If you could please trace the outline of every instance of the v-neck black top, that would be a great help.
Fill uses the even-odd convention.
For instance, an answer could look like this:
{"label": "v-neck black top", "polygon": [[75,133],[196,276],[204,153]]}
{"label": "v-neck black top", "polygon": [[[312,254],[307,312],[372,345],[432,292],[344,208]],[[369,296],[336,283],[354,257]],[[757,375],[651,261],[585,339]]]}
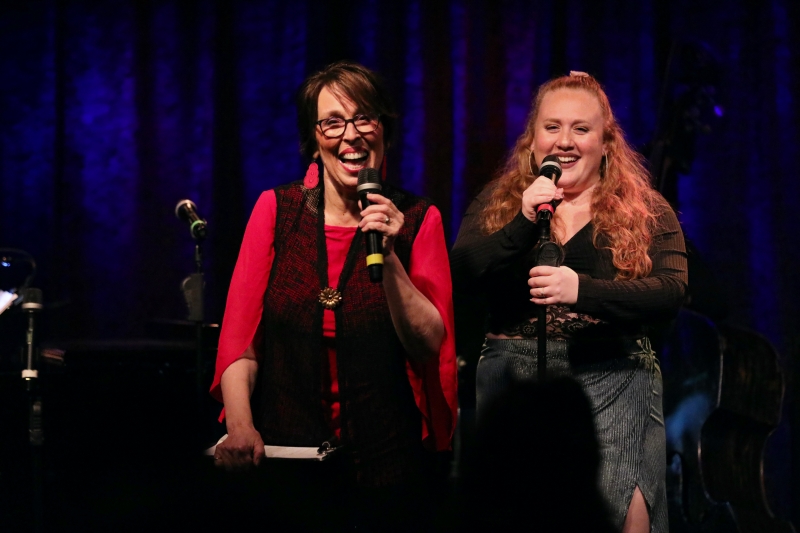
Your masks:
{"label": "v-neck black top", "polygon": [[[602,235],[596,248],[593,243],[593,226],[590,221],[564,245],[565,258],[563,264],[578,273],[579,285],[577,302],[571,306],[548,306],[547,332],[550,338],[570,338],[578,334],[583,338],[624,336],[646,334],[649,326],[661,323],[674,317],[683,302],[688,281],[685,243],[679,223],[672,209],[665,203],[660,211],[649,252],[653,267],[648,277],[622,281],[614,279],[617,271],[613,264],[611,251],[603,247]],[[534,247],[538,239],[537,226],[520,212],[505,226],[491,235],[484,235],[480,227],[480,218],[487,196],[486,190],[472,202],[462,221],[458,236],[450,256],[454,293],[481,297],[488,310],[487,332],[534,337],[536,306],[530,302],[529,271],[535,264]]]}

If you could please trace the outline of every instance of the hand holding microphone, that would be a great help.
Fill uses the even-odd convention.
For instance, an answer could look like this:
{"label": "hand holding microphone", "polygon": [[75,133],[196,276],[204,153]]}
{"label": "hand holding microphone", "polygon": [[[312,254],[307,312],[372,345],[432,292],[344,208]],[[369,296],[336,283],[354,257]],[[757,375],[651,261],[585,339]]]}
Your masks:
{"label": "hand holding microphone", "polygon": [[[550,223],[555,211],[555,202],[557,189],[555,188],[562,172],[561,166],[557,156],[549,155],[544,158],[540,166],[539,172],[540,176],[534,183],[539,182],[543,188],[556,189],[546,201],[536,206],[535,220],[537,224],[539,236],[538,240],[536,265],[541,266],[559,267],[563,261],[564,255],[562,247],[551,240],[551,230]],[[563,198],[563,189],[560,194]]]}
{"label": "hand holding microphone", "polygon": [[548,205],[553,209],[552,200],[560,200],[563,196],[563,190],[557,188],[557,182],[561,175],[561,166],[557,156],[553,155],[548,155],[542,162],[537,179],[524,191],[522,201],[522,211],[525,217],[533,222],[537,221],[537,214],[540,210],[541,206]]}
{"label": "hand holding microphone", "polygon": [[[360,198],[362,211],[362,219],[359,226],[365,234],[367,253],[367,266],[371,282],[381,282],[384,258],[384,252],[389,253],[391,252],[393,242],[404,222],[403,214],[394,205],[390,199],[382,196],[382,188],[379,174],[376,169],[368,168],[359,171],[357,190]],[[371,201],[367,196],[368,194],[376,194]]]}
{"label": "hand holding microphone", "polygon": [[[544,177],[552,181],[552,182],[555,187],[562,173],[560,161],[556,155],[548,155],[543,160],[539,170],[540,177]],[[546,203],[540,204],[537,208],[537,220],[541,220],[543,216],[550,216],[554,213],[555,207],[551,200]],[[549,212],[549,215],[545,215],[544,212]]]}
{"label": "hand holding microphone", "polygon": [[[366,262],[371,282],[382,282],[383,253],[382,244],[382,237],[376,230],[370,230],[365,233],[367,252]],[[360,198],[362,211],[372,205],[367,195],[371,193],[376,194],[381,194],[382,188],[377,170],[372,168],[368,168],[359,170],[357,190]]]}

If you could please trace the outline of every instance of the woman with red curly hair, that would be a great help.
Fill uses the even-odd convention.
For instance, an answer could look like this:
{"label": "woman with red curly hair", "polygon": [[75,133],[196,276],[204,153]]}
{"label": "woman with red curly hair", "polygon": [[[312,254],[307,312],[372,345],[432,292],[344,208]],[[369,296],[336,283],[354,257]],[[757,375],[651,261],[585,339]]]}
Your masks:
{"label": "woman with red curly hair", "polygon": [[[601,456],[598,486],[606,502],[610,519],[621,532],[667,532],[665,477],[665,433],[661,402],[661,371],[647,335],[674,317],[683,301],[688,282],[684,239],[674,211],[650,185],[649,175],[635,151],[628,144],[599,82],[585,73],[574,72],[547,82],[539,88],[524,133],[520,136],[499,176],[476,198],[465,215],[451,257],[455,293],[480,295],[487,309],[486,339],[477,368],[477,423],[495,398],[516,381],[537,378],[537,340],[540,332],[547,336],[547,372],[573,375],[591,402]],[[564,249],[561,266],[536,266],[537,206],[550,203],[556,205],[550,237]],[[545,156],[557,156],[563,171],[557,183],[538,174]],[[545,331],[538,324],[537,307],[547,306]]]}

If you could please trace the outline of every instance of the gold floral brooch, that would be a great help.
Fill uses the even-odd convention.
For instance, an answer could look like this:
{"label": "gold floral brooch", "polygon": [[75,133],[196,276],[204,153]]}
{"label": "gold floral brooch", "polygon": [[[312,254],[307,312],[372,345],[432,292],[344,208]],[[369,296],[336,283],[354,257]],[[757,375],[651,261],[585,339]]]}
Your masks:
{"label": "gold floral brooch", "polygon": [[341,303],[342,299],[342,295],[340,291],[336,289],[329,287],[325,287],[320,293],[318,297],[319,302],[323,305],[324,308],[331,310],[335,309]]}

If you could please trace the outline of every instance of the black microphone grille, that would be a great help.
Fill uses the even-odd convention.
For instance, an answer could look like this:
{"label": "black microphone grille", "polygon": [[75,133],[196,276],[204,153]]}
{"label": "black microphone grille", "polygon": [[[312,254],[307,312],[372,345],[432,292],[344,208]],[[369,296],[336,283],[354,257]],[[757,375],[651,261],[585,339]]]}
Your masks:
{"label": "black microphone grille", "polygon": [[557,180],[562,175],[562,168],[557,155],[548,155],[543,160],[539,168],[539,175],[548,177],[548,178]]}
{"label": "black microphone grille", "polygon": [[373,168],[365,168],[358,171],[358,180],[357,191],[362,193],[362,190],[376,190],[380,191],[382,189],[380,177],[378,171]]}
{"label": "black microphone grille", "polygon": [[42,291],[37,288],[25,288],[22,293],[23,298],[22,309],[42,309]]}
{"label": "black microphone grille", "polygon": [[192,200],[188,199],[183,199],[178,202],[175,209],[175,214],[178,219],[183,220],[185,219],[187,210],[197,210],[196,206]]}

